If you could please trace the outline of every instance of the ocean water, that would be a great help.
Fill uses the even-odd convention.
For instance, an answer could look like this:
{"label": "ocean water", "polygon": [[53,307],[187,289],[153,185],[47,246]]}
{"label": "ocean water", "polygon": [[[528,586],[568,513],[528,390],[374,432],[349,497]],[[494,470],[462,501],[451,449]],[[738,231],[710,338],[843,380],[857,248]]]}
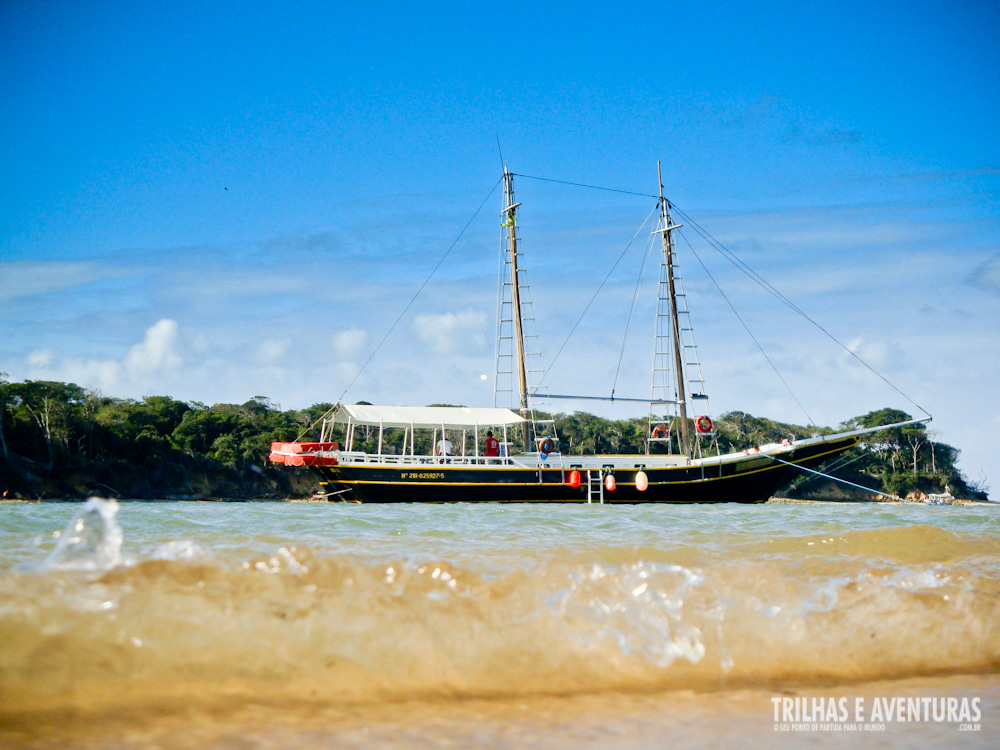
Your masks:
{"label": "ocean water", "polygon": [[[379,506],[325,503],[148,503],[90,500],[85,503],[7,503],[0,506],[0,747],[714,747],[728,744],[846,746],[871,733],[886,747],[996,747],[1000,718],[1000,507],[859,504],[643,507],[460,504]],[[784,698],[862,704],[866,720],[810,726],[800,714],[775,715]],[[964,706],[966,713],[877,722],[877,701],[908,698]]]}

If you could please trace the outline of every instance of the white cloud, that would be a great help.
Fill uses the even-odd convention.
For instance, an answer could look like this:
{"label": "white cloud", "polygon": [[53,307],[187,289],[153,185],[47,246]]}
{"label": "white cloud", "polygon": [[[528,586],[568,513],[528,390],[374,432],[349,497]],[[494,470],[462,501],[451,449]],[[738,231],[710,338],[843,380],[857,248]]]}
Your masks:
{"label": "white cloud", "polygon": [[851,358],[849,352],[853,353],[865,363],[876,370],[885,370],[899,365],[904,357],[904,351],[896,344],[878,340],[867,340],[863,338],[856,338],[847,345],[848,352],[843,352],[840,358],[843,363]]}
{"label": "white cloud", "polygon": [[418,338],[429,345],[436,353],[461,353],[470,354],[477,353],[485,347],[486,341],[487,315],[483,310],[468,309],[457,313],[430,314],[420,315],[415,318],[413,328]]}
{"label": "white cloud", "polygon": [[78,357],[67,357],[59,360],[52,349],[35,350],[26,357],[28,378],[61,380],[99,389],[110,393],[135,392],[162,382],[162,378],[178,371],[183,363],[178,325],[174,320],[162,319],[146,330],[143,341],[132,346],[121,360]]}
{"label": "white cloud", "polygon": [[86,284],[101,278],[127,275],[122,269],[110,270],[104,264],[88,261],[55,261],[51,262],[16,262],[0,264],[0,302],[63,291]]}
{"label": "white cloud", "polygon": [[272,339],[263,341],[258,347],[256,353],[256,361],[262,365],[274,365],[279,363],[284,360],[288,352],[290,343],[288,339]]}
{"label": "white cloud", "polygon": [[28,366],[34,369],[46,369],[51,367],[55,356],[54,351],[49,348],[32,351],[28,356],[27,361]]}
{"label": "white cloud", "polygon": [[333,344],[336,354],[342,357],[348,357],[356,353],[364,346],[368,339],[368,333],[362,329],[356,328],[351,328],[339,332],[333,336]]}
{"label": "white cloud", "polygon": [[125,369],[120,362],[113,360],[98,360],[73,357],[66,359],[57,364],[58,376],[53,379],[80,384],[108,393],[114,392],[121,388],[127,380],[125,376]]}
{"label": "white cloud", "polygon": [[[120,398],[162,394],[186,400],[238,403],[262,393],[291,409],[336,399],[350,383],[347,398],[390,403],[491,403],[492,373],[492,279],[460,274],[436,278],[420,298],[420,306],[438,313],[407,317],[360,376],[360,363],[393,322],[398,308],[419,284],[376,257],[355,253],[345,271],[351,281],[335,291],[315,284],[318,265],[303,254],[283,268],[246,259],[234,275],[220,260],[184,249],[121,259],[121,273],[105,270],[114,263],[0,263],[0,300],[25,311],[0,317],[0,353],[13,377],[73,381]],[[934,414],[940,439],[963,449],[962,465],[974,477],[982,467],[1000,485],[996,459],[962,423],[968,413],[983,414],[984,422],[999,413],[994,382],[1000,351],[992,329],[1000,301],[1000,258],[993,247],[963,250],[965,223],[951,223],[919,207],[903,211],[882,204],[788,210],[719,218],[712,230],[805,311]],[[827,425],[887,405],[910,409],[905,400],[851,357],[813,332],[743,276],[709,254],[702,256],[818,424]],[[685,255],[685,277],[714,413],[735,409],[798,423],[806,419],[752,345],[733,335],[731,315],[693,259]],[[593,248],[565,271],[546,273],[544,248],[528,259],[540,328],[541,365],[547,367],[589,296],[608,264],[595,261]],[[596,305],[548,377],[553,392],[602,393],[610,390],[633,281],[623,282],[621,320],[600,316]],[[616,393],[636,397],[649,391],[649,357],[644,339],[637,360],[628,349]],[[314,318],[336,310],[340,329],[322,331],[318,346],[315,325],[305,325],[300,302],[308,291]],[[153,309],[157,322],[141,336],[120,321]],[[628,346],[649,332],[640,306]],[[926,245],[912,242],[917,230],[941,239]],[[104,281],[116,275],[130,280],[105,290]],[[601,411],[596,402],[572,406],[555,406]],[[604,312],[611,284],[598,302]],[[27,296],[39,296],[29,309]]]}
{"label": "white cloud", "polygon": [[178,323],[169,319],[162,319],[147,330],[143,342],[132,347],[126,355],[123,362],[127,375],[131,377],[139,377],[150,374],[175,370],[183,364],[183,360],[178,351]]}

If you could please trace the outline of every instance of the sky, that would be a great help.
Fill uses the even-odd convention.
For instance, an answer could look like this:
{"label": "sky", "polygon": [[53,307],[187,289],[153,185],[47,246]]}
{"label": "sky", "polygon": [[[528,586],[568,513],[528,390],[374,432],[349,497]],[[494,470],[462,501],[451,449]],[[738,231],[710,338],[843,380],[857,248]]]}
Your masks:
{"label": "sky", "polygon": [[[521,236],[538,336],[539,366],[552,392],[645,397],[649,393],[652,302],[640,295],[631,324],[628,315],[649,234],[638,230],[654,205],[659,160],[668,199],[817,322],[821,330],[768,296],[685,226],[677,248],[713,414],[740,411],[798,423],[833,426],[878,407],[933,414],[933,436],[960,449],[965,476],[1000,495],[998,365],[1000,358],[1000,7],[996,2],[676,3],[433,3],[239,2],[64,2],[5,0],[0,11],[0,365],[10,380],[64,379],[121,399],[160,395],[211,404],[266,396],[285,410],[336,401],[492,404],[501,156],[514,173]],[[526,176],[621,189],[642,195],[588,190]],[[586,316],[580,314],[622,254]],[[596,402],[560,407],[601,411]]]}

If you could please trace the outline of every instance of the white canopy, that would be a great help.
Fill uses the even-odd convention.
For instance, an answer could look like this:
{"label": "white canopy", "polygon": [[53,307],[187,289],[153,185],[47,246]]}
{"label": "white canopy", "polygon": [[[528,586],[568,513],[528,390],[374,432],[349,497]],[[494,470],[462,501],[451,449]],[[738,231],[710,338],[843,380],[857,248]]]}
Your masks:
{"label": "white canopy", "polygon": [[357,405],[341,405],[334,415],[334,422],[340,424],[350,423],[364,425],[404,428],[419,428],[430,429],[437,428],[470,429],[522,423],[526,420],[511,410],[503,408],[433,407]]}

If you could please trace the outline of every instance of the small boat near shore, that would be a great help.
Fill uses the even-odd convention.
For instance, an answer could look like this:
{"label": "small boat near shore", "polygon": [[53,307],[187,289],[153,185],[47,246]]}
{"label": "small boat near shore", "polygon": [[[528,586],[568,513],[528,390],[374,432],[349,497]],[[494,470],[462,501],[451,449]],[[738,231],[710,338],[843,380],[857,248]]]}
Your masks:
{"label": "small boat near shore", "polygon": [[682,225],[673,221],[660,178],[656,225],[651,234],[659,244],[660,273],[653,352],[653,377],[650,398],[609,398],[601,400],[637,402],[649,407],[645,453],[583,455],[561,451],[557,420],[538,409],[538,403],[556,399],[593,399],[602,397],[558,395],[529,386],[529,369],[526,363],[523,260],[512,173],[503,169],[503,202],[495,384],[506,374],[518,399],[517,409],[498,406],[498,385],[492,407],[357,405],[337,403],[323,419],[319,442],[273,442],[269,458],[273,463],[312,470],[328,498],[368,503],[422,502],[701,503],[763,503],[792,480],[852,448],[867,434],[924,421],[930,418],[780,442],[723,453],[717,441],[678,270],[675,236]]}

